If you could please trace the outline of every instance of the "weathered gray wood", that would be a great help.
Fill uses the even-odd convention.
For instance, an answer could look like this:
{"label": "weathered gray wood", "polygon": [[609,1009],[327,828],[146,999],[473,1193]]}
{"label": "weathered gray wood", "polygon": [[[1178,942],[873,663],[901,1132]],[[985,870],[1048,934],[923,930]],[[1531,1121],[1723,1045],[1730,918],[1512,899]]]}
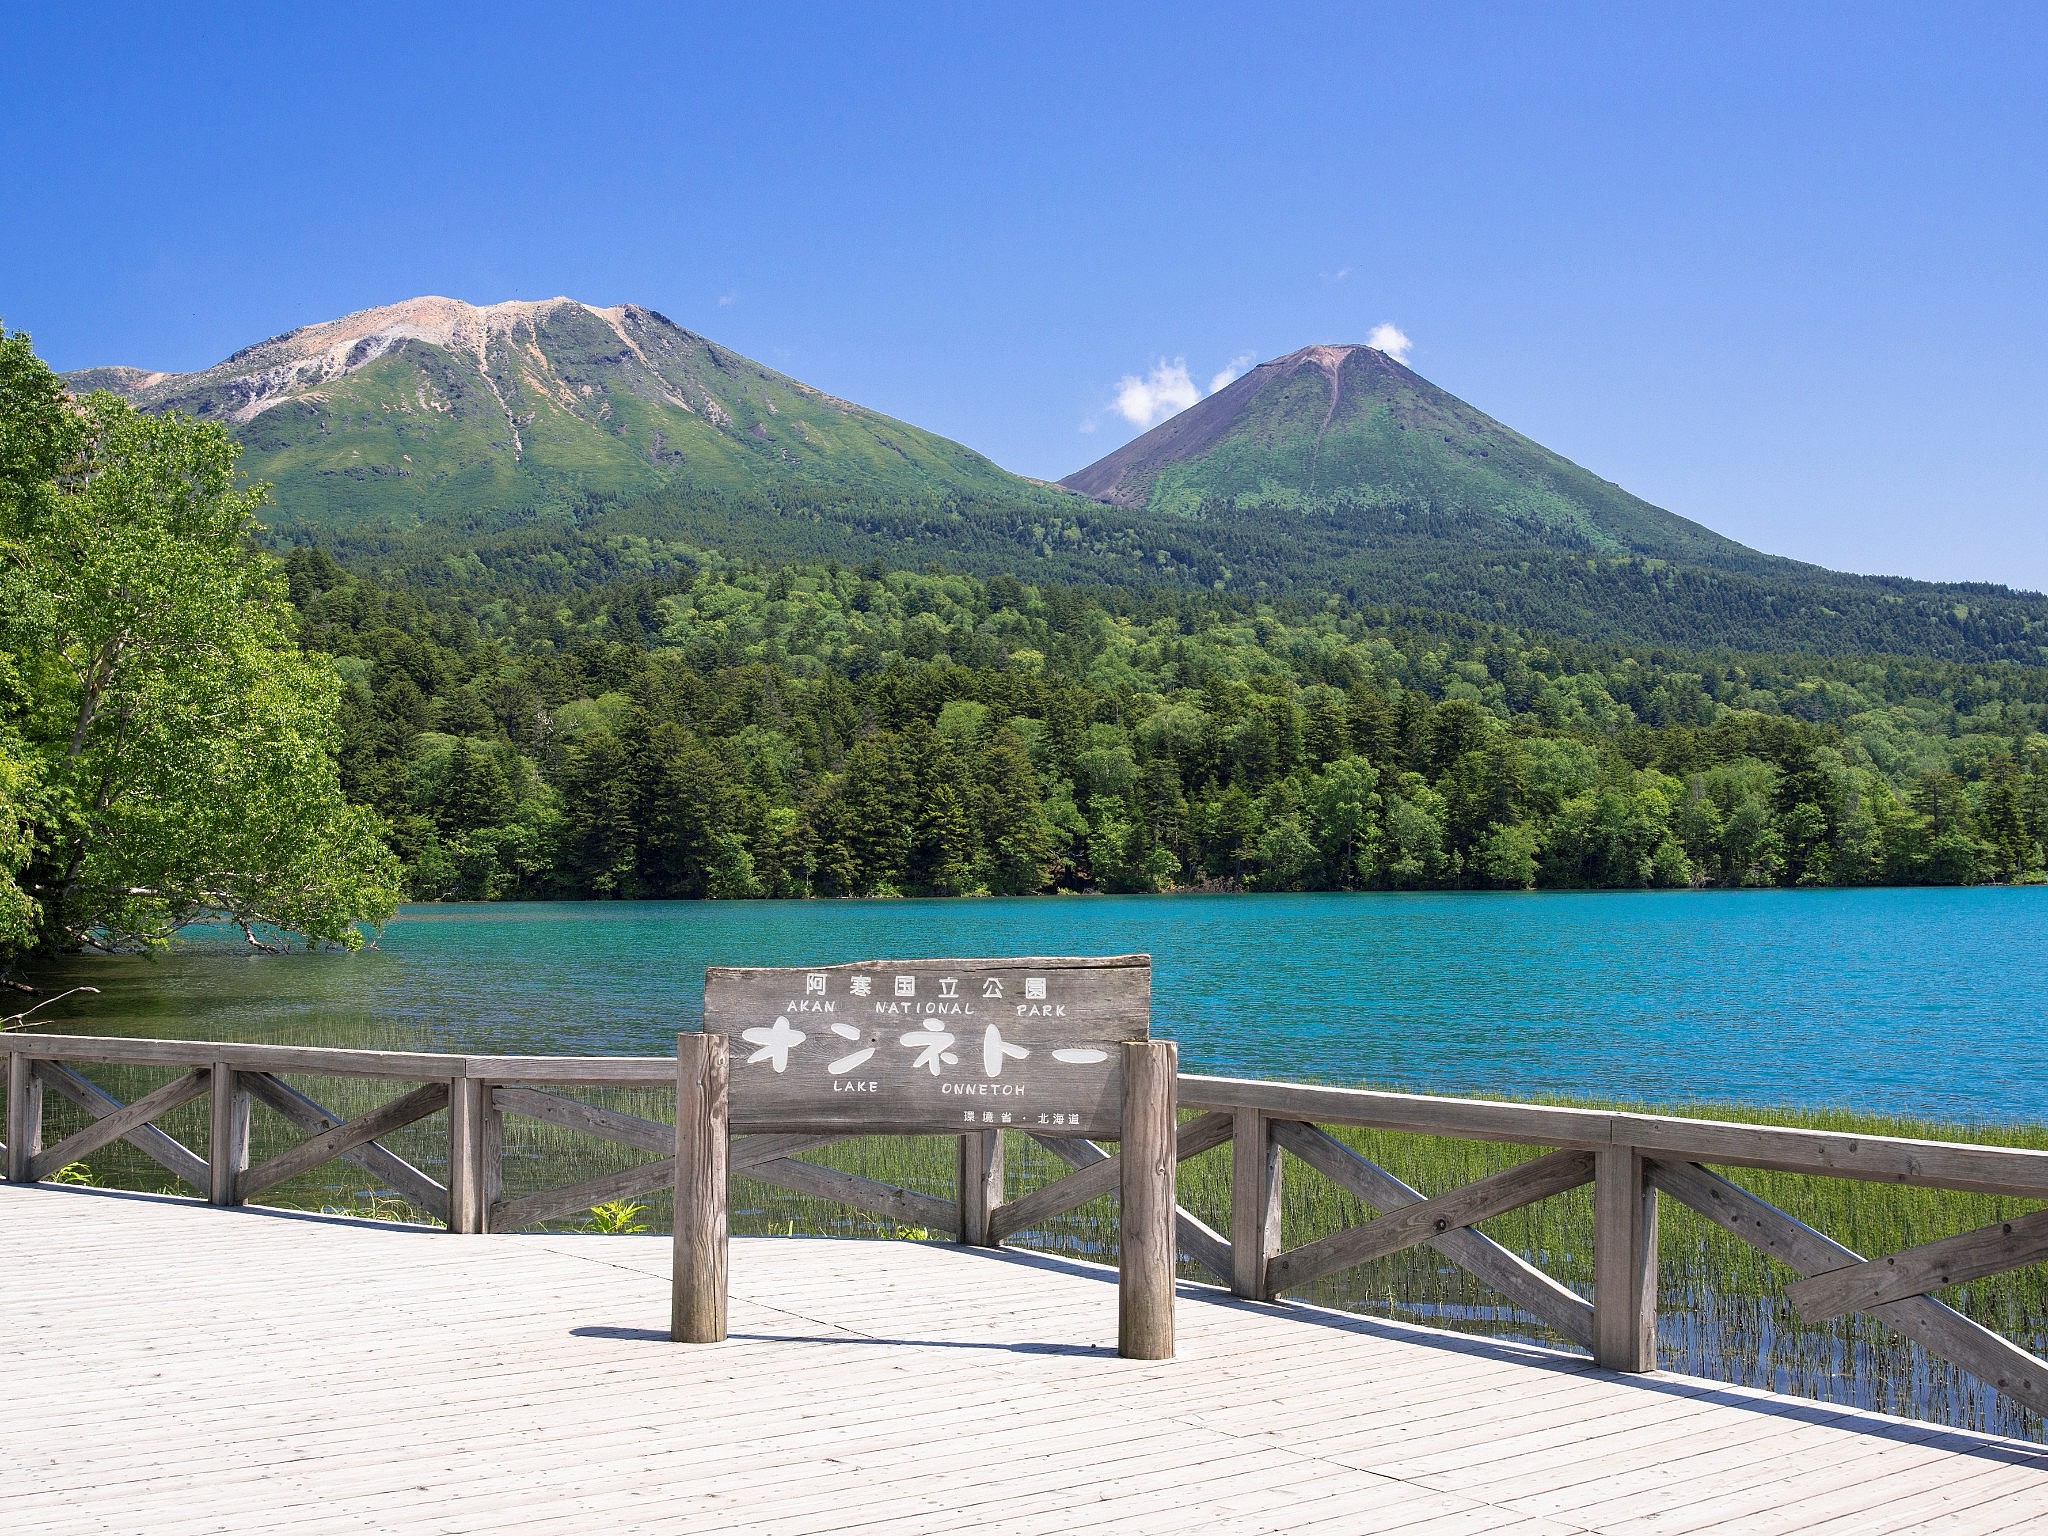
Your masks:
{"label": "weathered gray wood", "polygon": [[224,1062],[216,1062],[211,1069],[211,1109],[208,1151],[208,1201],[215,1206],[231,1206],[238,1203],[237,1180],[248,1167],[251,1096],[234,1068]]}
{"label": "weathered gray wood", "polygon": [[1220,1284],[1229,1285],[1233,1278],[1233,1254],[1230,1240],[1204,1222],[1185,1207],[1176,1205],[1174,1215],[1174,1241],[1178,1251],[1210,1272]]}
{"label": "weathered gray wood", "polygon": [[[921,1004],[936,1000],[938,983],[951,976],[962,983],[950,996],[978,1005],[974,1013],[927,1015],[909,1010],[883,1015],[890,1018],[927,1016],[1019,1019],[1018,1010],[1035,1001],[1050,1005],[1045,1012],[1030,1015],[1045,1039],[1140,1039],[1149,1033],[1151,966],[1149,954],[1102,957],[996,957],[878,960],[810,967],[707,967],[705,1003],[707,1020],[727,1024],[763,1022],[751,1014],[783,1011],[793,981],[797,1000],[810,996],[839,1004],[830,1016],[846,1016],[848,1004],[860,1004],[857,1013],[871,1015],[871,1003],[898,1001],[894,986],[897,976],[915,977],[918,990],[901,996]],[[1026,998],[1024,983],[1033,976],[1047,979],[1044,996]],[[806,977],[827,977],[823,991],[806,994]],[[869,983],[865,995],[853,996],[848,985],[859,977]]]}
{"label": "weathered gray wood", "polygon": [[[1634,1145],[1664,1158],[1716,1162],[2048,1199],[2048,1152],[1610,1112],[1184,1075],[1180,1099],[1189,1108],[1257,1108],[1278,1119],[1366,1125],[1548,1146]],[[7,1047],[33,1059],[205,1066],[223,1058],[239,1070],[409,1079],[483,1077],[502,1082],[611,1086],[671,1082],[674,1062],[662,1057],[477,1057],[449,1054],[52,1035],[38,1032],[9,1038]]]}
{"label": "weathered gray wood", "polygon": [[672,1155],[675,1131],[673,1125],[530,1089],[503,1087],[492,1090],[491,1103],[501,1112],[526,1117],[660,1155]]}
{"label": "weathered gray wood", "polygon": [[490,1224],[490,1212],[503,1202],[505,1116],[496,1105],[487,1079],[486,1091],[482,1094],[478,1121],[477,1188],[485,1234],[493,1230]]}
{"label": "weathered gray wood", "polygon": [[37,1060],[209,1067],[215,1059],[226,1059],[240,1071],[425,1081],[470,1076],[501,1082],[536,1082],[598,1086],[667,1085],[673,1082],[674,1061],[663,1057],[575,1057],[471,1056],[456,1054],[119,1037],[69,1036],[39,1032],[8,1037],[7,1046]]}
{"label": "weathered gray wood", "polygon": [[[1593,1307],[1584,1299],[1484,1234],[1470,1229],[1455,1229],[1428,1240],[1427,1244],[1569,1339],[1590,1350],[1593,1344]],[[1272,1125],[1273,1138],[1290,1152],[1378,1211],[1394,1211],[1419,1202],[1425,1197],[1390,1172],[1364,1158],[1319,1128],[1293,1121],[1275,1120]]]}
{"label": "weathered gray wood", "polygon": [[1230,1245],[1233,1263],[1229,1279],[1233,1293],[1243,1299],[1269,1298],[1268,1266],[1281,1249],[1282,1153],[1272,1136],[1270,1119],[1255,1109],[1235,1112],[1232,1145],[1232,1192]]}
{"label": "weathered gray wood", "polygon": [[130,1132],[206,1092],[210,1081],[210,1070],[195,1067],[129,1104],[112,1111],[28,1160],[26,1182],[35,1182],[114,1141],[125,1138]]}
{"label": "weathered gray wood", "polygon": [[1192,1303],[1181,1312],[1177,1363],[1102,1362],[1067,1349],[1116,1343],[1107,1286],[1071,1264],[999,1261],[921,1242],[844,1245],[733,1238],[732,1348],[709,1361],[653,1362],[622,1326],[644,1321],[664,1238],[545,1237],[475,1245],[251,1214],[216,1220],[174,1203],[78,1197],[0,1186],[0,1268],[9,1288],[0,1377],[34,1415],[7,1429],[1,1526],[12,1532],[360,1531],[402,1536],[493,1528],[524,1536],[627,1530],[881,1536],[1057,1529],[1064,1536],[1267,1531],[1323,1536],[1712,1532],[1714,1536],[2020,1535],[2048,1524],[2048,1463],[2040,1446],[1694,1379],[1617,1377],[1502,1341],[1296,1318],[1294,1309]]}
{"label": "weathered gray wood", "polygon": [[674,1061],[666,1057],[593,1057],[475,1056],[464,1058],[466,1072],[494,1083],[572,1087],[673,1087]]}
{"label": "weathered gray wood", "polygon": [[1594,1153],[1564,1149],[1500,1171],[1450,1191],[1417,1202],[1279,1254],[1268,1265],[1269,1294],[1275,1295],[1310,1284],[1332,1273],[1377,1259],[1587,1183],[1594,1175]]}
{"label": "weathered gray wood", "polygon": [[1011,1200],[991,1214],[989,1225],[992,1237],[999,1242],[1021,1231],[1031,1230],[1081,1204],[1112,1194],[1119,1187],[1120,1159],[1112,1155]]}
{"label": "weathered gray wood", "polygon": [[1001,1129],[965,1133],[958,1138],[957,1178],[958,1228],[960,1243],[972,1246],[993,1246],[988,1227],[990,1213],[1002,1204],[1004,1193],[1004,1149]]}
{"label": "weathered gray wood", "polygon": [[1633,1148],[1603,1148],[1596,1154],[1594,1271],[1595,1363],[1613,1371],[1640,1373],[1656,1369],[1657,1190],[1647,1181],[1645,1159]]}
{"label": "weathered gray wood", "polygon": [[[206,1161],[155,1126],[143,1125],[128,1132],[126,1141],[198,1192],[207,1192],[209,1177]],[[56,1062],[36,1060],[32,1066],[38,1096],[44,1085],[97,1119],[120,1109],[121,1104],[89,1081]]]}
{"label": "weathered gray wood", "polygon": [[[1176,1206],[1175,1242],[1182,1253],[1214,1274],[1221,1283],[1230,1284],[1233,1273],[1233,1242],[1209,1227],[1184,1206]],[[1036,1135],[1032,1138],[1075,1168],[1085,1168],[1111,1160],[1112,1155],[1089,1139]],[[1199,1138],[1183,1138],[1178,1155],[1181,1161],[1220,1143],[1220,1122],[1206,1119]]]}
{"label": "weathered gray wood", "polygon": [[797,1155],[846,1138],[838,1134],[794,1133],[781,1135],[765,1134],[736,1137],[732,1139],[729,1166],[734,1173],[746,1171],[757,1165]]}
{"label": "weathered gray wood", "polygon": [[[437,1081],[426,1084],[374,1110],[325,1131],[251,1168],[238,1181],[238,1194],[242,1201],[445,1108],[449,1099],[449,1082]],[[444,1212],[446,1195],[442,1193]]]}
{"label": "weathered gray wood", "polygon": [[710,1343],[723,1341],[727,1335],[729,1217],[728,1042],[722,1034],[682,1033],[677,1040],[677,1099],[674,1135],[675,1183],[671,1338],[677,1342]]}
{"label": "weathered gray wood", "polygon": [[10,1182],[31,1183],[30,1168],[41,1147],[43,1123],[42,1079],[35,1074],[33,1059],[17,1051],[10,1051],[8,1062],[7,1106],[8,1128],[6,1176]]}
{"label": "weathered gray wood", "polygon": [[1180,1080],[1183,1107],[1206,1109],[1258,1109],[1278,1120],[1354,1125],[1546,1147],[1634,1146],[1647,1155],[1664,1158],[2048,1199],[2048,1150],[1993,1147],[1641,1114],[1189,1075]]}
{"label": "weathered gray wood", "polygon": [[491,1232],[512,1232],[566,1216],[589,1211],[594,1206],[620,1200],[629,1200],[674,1187],[676,1165],[673,1156],[495,1204],[489,1213],[488,1226]]}
{"label": "weathered gray wood", "polygon": [[958,1133],[970,1128],[1065,1128],[1069,1134],[1113,1132],[1121,1093],[1119,1044],[1148,1032],[1151,969],[1145,956],[1083,958],[879,961],[804,968],[709,968],[705,983],[705,1028],[723,1031],[737,1042],[731,1087],[735,1125],[873,1131],[883,1126]]}
{"label": "weathered gray wood", "polygon": [[[1181,1080],[1181,1102],[1190,1109],[1257,1109],[1276,1119],[1364,1125],[1541,1146],[1633,1146],[1666,1160],[1709,1162],[2048,1199],[2048,1150],[1991,1147],[1635,1114],[1186,1075]],[[495,1057],[448,1054],[55,1035],[38,1032],[8,1037],[7,1050],[37,1061],[115,1062],[202,1067],[223,1059],[239,1071],[411,1079],[479,1077],[498,1082],[594,1086],[665,1084],[673,1081],[674,1061],[661,1057]]]}
{"label": "weathered gray wood", "polygon": [[449,1145],[446,1227],[451,1233],[473,1235],[483,1233],[488,1223],[488,1214],[480,1199],[481,1117],[491,1087],[480,1079],[463,1077],[451,1079],[448,1115]]}
{"label": "weathered gray wood", "polygon": [[[1653,1159],[1648,1168],[1649,1182],[1803,1275],[1819,1274],[1859,1264],[1862,1256],[1747,1191],[1700,1166]],[[1873,1306],[1868,1313],[2033,1410],[2048,1414],[2048,1363],[1930,1297],[1921,1295]]]}
{"label": "weathered gray wood", "polygon": [[1109,1160],[1113,1155],[1093,1141],[1084,1137],[1065,1137],[1030,1133],[1033,1140],[1076,1169],[1088,1167]]}
{"label": "weathered gray wood", "polygon": [[786,1157],[752,1164],[745,1171],[745,1176],[818,1198],[839,1202],[897,1222],[923,1227],[932,1231],[958,1231],[960,1218],[956,1203],[827,1167]]}
{"label": "weathered gray wood", "polygon": [[202,1067],[224,1058],[240,1070],[362,1077],[394,1077],[403,1079],[450,1078],[462,1072],[467,1058],[457,1055],[340,1048],[256,1045],[243,1043],[49,1035],[40,1033],[23,1039],[29,1053],[39,1058],[72,1061]]}
{"label": "weathered gray wood", "polygon": [[1175,1094],[1177,1051],[1169,1041],[1133,1041],[1123,1044],[1124,1087],[1120,1144],[1119,1279],[1119,1356],[1147,1360],[1171,1359],[1175,1349],[1174,1321],[1177,1113]]}
{"label": "weathered gray wood", "polygon": [[[990,1218],[990,1229],[998,1240],[1035,1227],[1079,1205],[1117,1191],[1121,1177],[1121,1154],[1079,1167],[1076,1172],[1005,1203]],[[1221,1144],[1230,1137],[1233,1120],[1229,1113],[1211,1112],[1180,1126],[1177,1159],[1184,1161]]]}
{"label": "weathered gray wood", "polygon": [[[449,1214],[449,1191],[444,1185],[374,1140],[341,1153],[342,1158],[360,1168],[418,1208],[446,1221]],[[343,1125],[342,1119],[274,1076],[264,1073],[240,1073],[241,1084],[250,1094],[303,1132],[316,1136]]]}
{"label": "weathered gray wood", "polygon": [[1877,1306],[2022,1266],[2048,1261],[2048,1210],[2040,1210],[2000,1223],[1915,1246],[1891,1255],[1819,1274],[1787,1287],[1786,1297],[1803,1317],[1816,1320]]}

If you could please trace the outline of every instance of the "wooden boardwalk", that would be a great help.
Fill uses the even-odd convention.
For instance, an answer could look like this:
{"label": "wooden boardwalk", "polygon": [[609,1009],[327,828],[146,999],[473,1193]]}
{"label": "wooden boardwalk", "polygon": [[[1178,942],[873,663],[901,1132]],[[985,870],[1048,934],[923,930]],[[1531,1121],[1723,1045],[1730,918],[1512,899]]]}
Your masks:
{"label": "wooden boardwalk", "polygon": [[1002,1252],[907,1243],[755,1239],[732,1244],[732,1340],[703,1348],[668,1343],[668,1240],[536,1235],[468,1237],[67,1188],[0,1186],[0,1532],[180,1536],[219,1531],[362,1532],[1098,1532],[1675,1533],[2023,1532],[2048,1530],[2048,1451],[1666,1375],[1614,1377],[1562,1355],[1184,1290],[1176,1361],[1116,1359],[1116,1286],[1104,1272]]}

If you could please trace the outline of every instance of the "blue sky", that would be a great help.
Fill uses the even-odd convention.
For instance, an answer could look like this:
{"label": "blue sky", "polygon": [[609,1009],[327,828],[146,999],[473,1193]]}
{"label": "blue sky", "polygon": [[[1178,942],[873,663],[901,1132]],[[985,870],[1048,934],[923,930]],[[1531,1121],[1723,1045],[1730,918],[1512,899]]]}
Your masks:
{"label": "blue sky", "polygon": [[62,368],[114,362],[188,370],[291,326],[418,294],[643,303],[804,380],[964,441],[1017,471],[1056,478],[1136,432],[1117,405],[1121,381],[1187,378],[1196,391],[1240,361],[1397,327],[1417,370],[1500,419],[1649,499],[1757,546],[1846,569],[2048,586],[2048,8],[1981,6],[930,7],[238,8],[43,6],[0,0],[0,150],[9,236],[0,243],[0,314]]}

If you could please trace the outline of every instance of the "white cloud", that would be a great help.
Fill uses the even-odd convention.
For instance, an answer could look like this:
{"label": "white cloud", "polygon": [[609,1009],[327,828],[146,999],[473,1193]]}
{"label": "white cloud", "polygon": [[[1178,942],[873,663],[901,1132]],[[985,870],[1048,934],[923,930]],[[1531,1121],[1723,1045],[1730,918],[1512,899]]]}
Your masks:
{"label": "white cloud", "polygon": [[1211,377],[1207,391],[1208,395],[1216,393],[1242,375],[1255,360],[1255,354],[1247,352],[1234,357],[1226,366]]}
{"label": "white cloud", "polygon": [[719,297],[717,301],[719,307],[731,307],[736,301],[737,297],[736,293],[727,293]]}
{"label": "white cloud", "polygon": [[1093,434],[1103,419],[1113,414],[1139,430],[1151,428],[1231,384],[1255,362],[1255,353],[1247,352],[1234,357],[1226,366],[1210,375],[1206,389],[1197,384],[1183,358],[1159,359],[1147,374],[1127,374],[1116,382],[1112,402],[1082,421],[1077,430]]}
{"label": "white cloud", "polygon": [[1333,271],[1327,270],[1319,273],[1319,277],[1326,282],[1341,282],[1347,279],[1351,274],[1353,268],[1347,266],[1338,268]]}
{"label": "white cloud", "polygon": [[1383,322],[1373,328],[1368,336],[1366,345],[1382,352],[1397,361],[1405,364],[1413,344],[1410,338],[1391,322]]}
{"label": "white cloud", "polygon": [[1184,360],[1176,359],[1170,363],[1161,358],[1147,376],[1127,375],[1118,381],[1112,408],[1128,422],[1141,429],[1149,428],[1196,403],[1200,395],[1189,374]]}

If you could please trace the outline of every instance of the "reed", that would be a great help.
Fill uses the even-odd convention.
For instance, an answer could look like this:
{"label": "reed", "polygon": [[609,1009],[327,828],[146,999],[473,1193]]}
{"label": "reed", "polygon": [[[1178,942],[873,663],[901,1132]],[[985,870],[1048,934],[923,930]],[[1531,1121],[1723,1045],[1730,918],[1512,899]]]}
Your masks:
{"label": "reed", "polygon": [[[1667,1368],[1967,1427],[2039,1437],[2039,1420],[1861,1315],[1810,1326],[1783,1299],[1791,1272],[1669,1199],[1663,1202],[1660,1250],[1660,1355]],[[1745,1187],[1863,1254],[1888,1252],[2011,1217],[2040,1204],[1997,1196],[1740,1169],[1726,1171]],[[1350,1311],[1505,1338],[1564,1343],[1425,1247],[1326,1278],[1297,1299]],[[1546,1102],[1887,1135],[2048,1149],[2048,1125],[1953,1124],[1848,1110],[1701,1103],[1674,1107],[1559,1097]],[[1543,1149],[1388,1131],[1336,1129],[1340,1139],[1426,1194],[1440,1193],[1539,1154]],[[1482,1230],[1582,1294],[1591,1295],[1593,1220],[1590,1192],[1582,1188],[1484,1223]],[[948,1240],[950,1233],[912,1229],[744,1177],[735,1178],[731,1209],[735,1233]],[[508,1198],[643,1162],[645,1154],[514,1117],[506,1121],[504,1180]],[[939,1136],[845,1140],[807,1156],[862,1176],[950,1198],[955,1174],[955,1141]],[[1951,1306],[2038,1353],[2048,1352],[2048,1266],[2017,1270],[1942,1293]],[[403,1219],[391,1193],[349,1165],[334,1163],[265,1194],[265,1204]],[[1353,1196],[1290,1160],[1283,1198],[1283,1243],[1293,1247],[1370,1215]],[[1116,1258],[1115,1203],[1104,1198],[1013,1239],[1016,1246],[1108,1263]],[[1229,1227],[1228,1148],[1192,1158],[1180,1170],[1181,1203],[1220,1230]],[[121,1143],[91,1158],[93,1183],[159,1191],[167,1176]],[[393,1087],[349,1079],[299,1079],[298,1086],[340,1115],[356,1115],[393,1094]],[[438,1115],[394,1135],[389,1146],[436,1177],[446,1179],[446,1117]],[[1067,1171],[1053,1156],[1021,1136],[1009,1138],[1006,1184],[1011,1197]],[[668,1230],[673,1205],[656,1193],[616,1226],[606,1212],[550,1224],[557,1230]],[[673,1099],[658,1090],[603,1090],[583,1096],[644,1118],[668,1119]],[[140,1068],[94,1067],[89,1074],[124,1102],[148,1091],[169,1074]],[[299,1138],[260,1104],[252,1121],[252,1156],[260,1160]],[[203,1100],[165,1117],[164,1129],[203,1152],[208,1122]],[[53,1097],[47,1111],[52,1138],[84,1120]],[[1188,1279],[1211,1280],[1207,1272],[1184,1266]]]}

